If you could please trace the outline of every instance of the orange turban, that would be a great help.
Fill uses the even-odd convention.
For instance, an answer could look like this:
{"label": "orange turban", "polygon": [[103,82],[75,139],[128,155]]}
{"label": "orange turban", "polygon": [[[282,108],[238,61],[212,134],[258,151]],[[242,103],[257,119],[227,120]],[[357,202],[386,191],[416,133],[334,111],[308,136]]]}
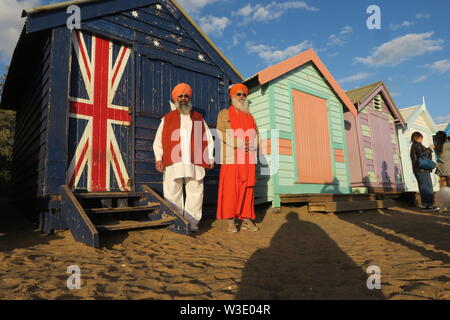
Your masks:
{"label": "orange turban", "polygon": [[176,99],[181,95],[188,95],[191,99],[192,97],[192,89],[190,85],[183,83],[179,83],[172,91],[172,98],[174,102],[178,100]]}
{"label": "orange turban", "polygon": [[241,91],[246,94],[248,95],[249,90],[248,89],[244,84],[238,83],[240,84],[235,84],[230,90],[230,97],[233,97],[237,92]]}

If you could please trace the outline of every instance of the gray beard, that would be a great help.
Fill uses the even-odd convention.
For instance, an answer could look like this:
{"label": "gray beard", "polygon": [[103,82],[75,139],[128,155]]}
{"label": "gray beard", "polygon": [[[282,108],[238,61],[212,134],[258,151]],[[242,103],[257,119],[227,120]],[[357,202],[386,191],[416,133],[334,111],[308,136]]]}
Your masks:
{"label": "gray beard", "polygon": [[243,101],[243,102],[238,99],[234,98],[232,98],[232,104],[240,111],[245,113],[249,113],[249,101],[247,100]]}
{"label": "gray beard", "polygon": [[187,102],[189,103],[183,104],[178,101],[176,101],[175,106],[176,104],[176,108],[180,111],[181,114],[190,114],[191,111],[193,106],[191,101]]}

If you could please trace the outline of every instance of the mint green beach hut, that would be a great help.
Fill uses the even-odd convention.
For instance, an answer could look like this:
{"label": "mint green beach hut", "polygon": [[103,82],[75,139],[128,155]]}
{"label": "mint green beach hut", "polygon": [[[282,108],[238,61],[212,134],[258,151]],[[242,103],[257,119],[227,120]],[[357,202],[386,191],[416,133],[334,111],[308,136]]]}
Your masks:
{"label": "mint green beach hut", "polygon": [[344,119],[344,112],[350,112],[356,117],[356,108],[313,50],[309,50],[259,72],[245,82],[249,89],[250,110],[256,120],[263,144],[261,162],[258,166],[258,180],[255,192],[255,203],[271,202],[274,208],[280,207],[284,198],[298,195],[339,194],[351,194],[349,166]]}

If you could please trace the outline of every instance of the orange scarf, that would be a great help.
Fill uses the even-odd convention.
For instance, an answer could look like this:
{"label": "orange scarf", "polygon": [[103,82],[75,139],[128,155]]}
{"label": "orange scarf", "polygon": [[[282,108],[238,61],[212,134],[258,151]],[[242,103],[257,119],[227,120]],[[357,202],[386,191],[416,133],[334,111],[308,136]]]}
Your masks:
{"label": "orange scarf", "polygon": [[[256,122],[251,114],[238,111],[236,107],[232,105],[229,110],[229,115],[232,129],[233,129],[235,138],[241,139],[247,142],[254,141],[256,137]],[[246,153],[244,149],[237,149],[235,155],[235,162],[239,169],[239,179],[242,181],[247,181],[247,186],[254,186],[256,182],[256,152],[250,152]],[[242,162],[245,158],[245,163],[237,164],[237,160]],[[248,134],[247,130],[250,130],[250,134]]]}

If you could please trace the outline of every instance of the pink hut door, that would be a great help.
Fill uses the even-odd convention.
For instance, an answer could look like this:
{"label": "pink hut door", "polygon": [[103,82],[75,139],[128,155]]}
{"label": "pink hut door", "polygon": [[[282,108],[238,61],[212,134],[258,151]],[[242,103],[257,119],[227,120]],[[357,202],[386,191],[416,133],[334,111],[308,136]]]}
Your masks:
{"label": "pink hut door", "polygon": [[330,136],[329,131],[328,108],[326,100],[297,90],[293,90],[293,98],[297,160],[298,176],[298,183],[325,184],[329,184],[333,183],[333,175]]}
{"label": "pink hut door", "polygon": [[372,132],[372,146],[374,154],[375,170],[376,170],[377,180],[379,185],[391,186],[391,185],[396,183],[395,174],[395,167],[393,157],[393,151],[391,137],[391,128],[388,120],[372,113],[369,113],[369,121]]}

